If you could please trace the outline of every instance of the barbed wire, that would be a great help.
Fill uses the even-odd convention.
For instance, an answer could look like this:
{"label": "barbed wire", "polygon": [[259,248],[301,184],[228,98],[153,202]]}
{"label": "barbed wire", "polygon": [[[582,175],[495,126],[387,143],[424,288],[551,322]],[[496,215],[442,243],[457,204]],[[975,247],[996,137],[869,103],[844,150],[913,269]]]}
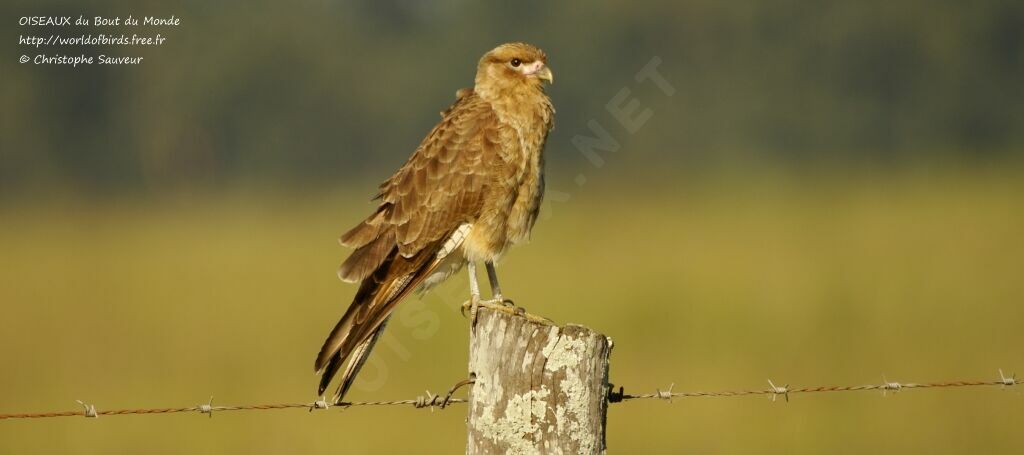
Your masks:
{"label": "barbed wire", "polygon": [[409,405],[419,408],[442,408],[449,404],[466,402],[466,399],[446,397],[432,394],[428,390],[427,395],[413,399],[381,401],[344,402],[332,405],[323,399],[308,403],[282,403],[226,406],[213,405],[212,396],[207,403],[194,406],[171,408],[144,408],[109,410],[97,410],[95,405],[76,400],[84,410],[70,411],[6,414],[0,414],[0,420],[11,419],[29,419],[78,416],[92,417],[133,414],[138,415],[198,412],[212,417],[213,412],[230,411],[248,411],[303,408],[310,411],[335,407],[345,408],[363,406],[386,406]]}
{"label": "barbed wire", "polygon": [[788,401],[790,395],[797,394],[828,392],[847,392],[877,390],[881,390],[884,395],[888,393],[911,389],[946,388],[989,386],[999,386],[1004,387],[1017,385],[1022,382],[1013,375],[1007,377],[1000,368],[999,373],[999,379],[986,381],[970,381],[962,380],[942,382],[916,383],[907,383],[891,382],[883,378],[882,384],[874,384],[847,386],[820,386],[796,388],[792,388],[788,385],[778,386],[768,379],[769,388],[765,389],[751,390],[701,391],[679,392],[673,391],[674,383],[665,391],[658,389],[653,393],[634,395],[624,393],[621,387],[618,392],[612,392],[609,398],[610,402],[618,402],[637,399],[665,399],[695,397],[730,397],[756,395],[769,395],[774,402],[780,395]]}
{"label": "barbed wire", "polygon": [[[451,397],[457,389],[473,382],[467,379],[458,383],[444,396],[429,392],[413,399],[378,401],[366,401],[344,402],[332,405],[322,398],[309,403],[282,403],[226,406],[214,405],[212,396],[206,403],[193,406],[168,408],[145,408],[106,410],[98,410],[95,405],[78,400],[81,410],[69,411],[0,414],[0,420],[17,419],[37,419],[82,416],[90,418],[120,415],[148,415],[196,412],[212,417],[214,412],[237,411],[257,411],[281,409],[291,409],[326,410],[332,407],[344,409],[365,406],[413,406],[417,408],[444,408],[450,404],[465,403],[470,400]],[[612,391],[608,397],[609,402],[616,403],[629,400],[646,399],[663,399],[701,397],[732,397],[758,395],[768,395],[774,401],[781,396],[788,402],[790,395],[825,392],[847,392],[881,390],[884,394],[913,389],[960,388],[966,387],[997,386],[1005,387],[1018,385],[1022,382],[1014,375],[1006,376],[1000,368],[998,380],[974,381],[960,380],[943,382],[909,383],[891,382],[884,378],[882,383],[850,386],[821,386],[792,388],[788,385],[778,386],[769,379],[768,389],[676,392],[672,383],[666,391],[658,389],[653,393],[641,394],[626,394],[621,386],[618,392]]]}

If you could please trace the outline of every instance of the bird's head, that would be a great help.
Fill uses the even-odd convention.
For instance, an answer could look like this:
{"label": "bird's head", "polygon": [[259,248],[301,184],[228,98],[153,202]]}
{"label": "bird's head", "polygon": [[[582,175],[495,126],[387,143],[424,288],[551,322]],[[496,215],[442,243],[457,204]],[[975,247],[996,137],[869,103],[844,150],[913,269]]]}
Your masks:
{"label": "bird's head", "polygon": [[526,88],[542,89],[543,82],[553,83],[553,74],[547,66],[545,53],[540,49],[532,45],[524,43],[507,43],[499,46],[486,53],[479,61],[475,83],[477,92],[504,92]]}

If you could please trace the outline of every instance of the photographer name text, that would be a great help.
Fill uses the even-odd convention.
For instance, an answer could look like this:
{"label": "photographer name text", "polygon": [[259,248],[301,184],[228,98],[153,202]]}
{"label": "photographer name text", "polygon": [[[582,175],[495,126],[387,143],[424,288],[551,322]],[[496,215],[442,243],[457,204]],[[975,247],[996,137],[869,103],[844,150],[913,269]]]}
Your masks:
{"label": "photographer name text", "polygon": [[[175,28],[181,25],[182,19],[175,15],[165,16],[129,16],[23,16],[18,18],[18,24],[24,32],[18,35],[17,45],[34,49],[53,48],[60,51],[50,53],[22,54],[18,63],[38,65],[66,65],[75,68],[88,65],[137,65],[144,62],[145,57],[138,55],[109,55],[119,49],[158,47],[168,42],[167,32],[155,32],[154,28]],[[87,52],[61,52],[73,47],[86,48]],[[101,47],[104,53],[88,52],[88,48]],[[139,27],[140,33],[129,32],[123,29]],[[144,26],[150,33],[142,32]]]}

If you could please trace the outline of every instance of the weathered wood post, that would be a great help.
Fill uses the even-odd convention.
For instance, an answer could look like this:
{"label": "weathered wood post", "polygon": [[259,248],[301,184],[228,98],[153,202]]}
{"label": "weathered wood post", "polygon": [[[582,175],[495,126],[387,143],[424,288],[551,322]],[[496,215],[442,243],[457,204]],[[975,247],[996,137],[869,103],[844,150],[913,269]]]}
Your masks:
{"label": "weathered wood post", "polygon": [[469,370],[475,381],[469,393],[468,454],[491,454],[495,453],[528,454],[539,453],[596,454],[605,452],[605,431],[608,391],[608,369],[611,344],[610,339],[583,326],[571,325],[559,327],[533,322],[522,316],[481,308],[475,331],[470,335]]}

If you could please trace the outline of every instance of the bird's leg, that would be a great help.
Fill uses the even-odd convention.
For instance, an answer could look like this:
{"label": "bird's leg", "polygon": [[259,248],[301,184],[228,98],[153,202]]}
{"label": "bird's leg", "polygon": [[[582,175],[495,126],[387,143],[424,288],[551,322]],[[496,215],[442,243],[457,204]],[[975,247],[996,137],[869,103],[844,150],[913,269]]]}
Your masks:
{"label": "bird's leg", "polygon": [[491,302],[499,304],[505,304],[510,306],[514,306],[512,300],[504,298],[500,288],[495,267],[492,261],[486,261],[485,264],[492,293],[492,298]]}
{"label": "bird's leg", "polygon": [[477,312],[481,302],[480,291],[476,271],[476,266],[474,261],[469,261],[467,265],[467,270],[470,282],[470,300],[462,305],[462,311],[465,316],[465,310],[468,308],[470,312],[471,327],[475,327],[477,316]]}
{"label": "bird's leg", "polygon": [[470,261],[466,267],[470,277],[470,300],[462,305],[463,315],[468,308],[470,310],[471,328],[475,329],[477,319],[478,309],[483,307],[513,315],[521,316],[532,322],[548,325],[556,325],[550,319],[526,313],[524,309],[513,305],[511,300],[502,298],[493,264],[489,262],[486,263],[494,297],[492,300],[481,300],[479,286],[476,275],[476,267],[474,262]]}
{"label": "bird's leg", "polygon": [[476,267],[475,262],[469,261],[467,267],[470,283],[470,291],[471,297],[475,298],[475,300],[480,300],[480,292],[479,285],[477,280]]}

